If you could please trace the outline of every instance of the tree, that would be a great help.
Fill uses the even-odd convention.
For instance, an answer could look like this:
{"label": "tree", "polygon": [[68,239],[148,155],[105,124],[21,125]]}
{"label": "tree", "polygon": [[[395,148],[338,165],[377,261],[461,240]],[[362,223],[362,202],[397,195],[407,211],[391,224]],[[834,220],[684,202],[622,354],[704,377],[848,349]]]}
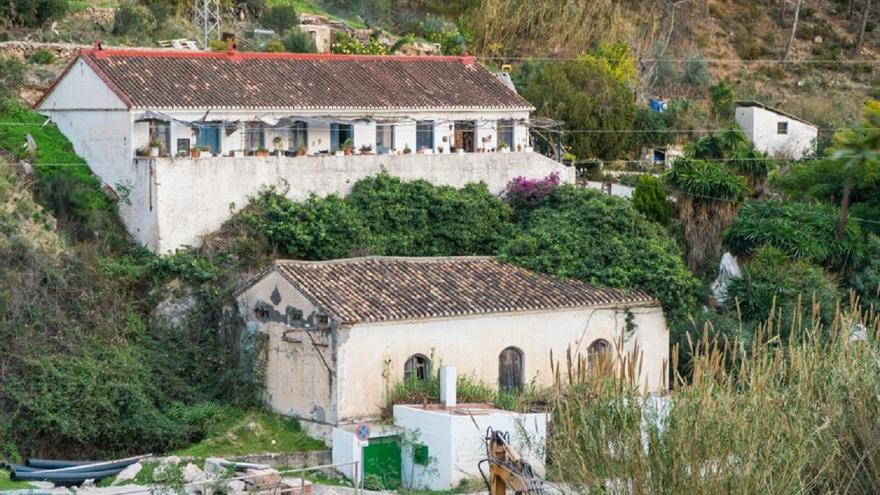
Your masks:
{"label": "tree", "polygon": [[864,5],[858,34],[856,42],[854,47],[854,51],[855,55],[859,55],[861,51],[863,43],[871,7],[871,0],[864,0]]}
{"label": "tree", "polygon": [[865,115],[860,123],[855,128],[838,132],[834,137],[834,144],[831,151],[832,158],[839,164],[844,175],[844,180],[840,211],[840,217],[837,228],[837,240],[842,239],[845,233],[851,198],[851,193],[856,176],[870,176],[880,174],[880,128],[880,102],[872,100],[867,103]]}
{"label": "tree", "polygon": [[298,14],[293,6],[288,4],[280,4],[270,8],[265,12],[261,18],[262,25],[268,28],[274,30],[278,35],[282,36],[290,30],[299,24],[299,18]]}
{"label": "tree", "polygon": [[530,79],[526,81],[523,94],[535,107],[539,115],[564,121],[567,128],[577,130],[599,130],[604,132],[572,132],[565,135],[564,142],[568,149],[579,158],[590,158],[609,159],[618,158],[627,146],[627,134],[619,131],[631,128],[634,120],[636,106],[632,92],[623,78],[614,75],[624,73],[604,59],[589,55],[585,55],[575,60],[544,64],[539,69],[532,71]]}
{"label": "tree", "polygon": [[6,0],[0,3],[0,16],[6,19],[14,26],[19,26],[35,28],[41,26],[50,20],[59,18],[68,11],[69,6],[67,0]]}
{"label": "tree", "polygon": [[799,20],[800,11],[802,0],[798,0],[796,5],[794,17],[790,33],[784,54],[783,53],[782,62],[786,61],[790,53],[796,33]]}
{"label": "tree", "polygon": [[671,187],[677,199],[678,217],[682,224],[688,248],[686,258],[688,266],[694,272],[700,272],[709,260],[720,255],[721,234],[734,220],[740,203],[744,199],[747,189],[746,181],[729,170],[722,163],[712,163],[690,157],[678,158],[664,177],[666,184]]}

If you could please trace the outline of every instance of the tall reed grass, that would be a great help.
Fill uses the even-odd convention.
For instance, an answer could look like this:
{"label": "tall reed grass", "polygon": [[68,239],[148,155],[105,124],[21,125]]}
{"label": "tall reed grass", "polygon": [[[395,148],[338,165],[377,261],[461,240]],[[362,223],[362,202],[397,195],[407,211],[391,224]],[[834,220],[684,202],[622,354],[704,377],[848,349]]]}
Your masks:
{"label": "tall reed grass", "polygon": [[[792,318],[788,332],[779,327],[784,318],[769,318],[749,347],[737,341],[713,339],[710,327],[688,345],[693,360],[690,377],[674,374],[672,391],[663,400],[646,400],[635,387],[631,370],[638,357],[588,369],[584,360],[570,357],[554,371],[557,378],[552,404],[554,421],[548,449],[551,460],[550,475],[581,491],[630,494],[685,493],[703,494],[736,493],[786,494],[803,493],[880,494],[880,345],[880,316],[873,310],[844,310],[838,307],[831,325],[824,325],[814,304],[811,318]],[[678,347],[672,352],[671,370],[677,370]],[[858,308],[857,300],[849,306]]]}

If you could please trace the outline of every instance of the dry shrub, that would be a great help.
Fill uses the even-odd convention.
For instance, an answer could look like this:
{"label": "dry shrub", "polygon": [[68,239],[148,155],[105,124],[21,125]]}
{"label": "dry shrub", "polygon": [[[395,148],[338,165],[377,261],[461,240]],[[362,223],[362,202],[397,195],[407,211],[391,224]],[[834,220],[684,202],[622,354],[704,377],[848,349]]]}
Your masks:
{"label": "dry shrub", "polygon": [[463,21],[472,37],[471,47],[474,52],[483,55],[506,56],[518,56],[522,54],[571,56],[580,54],[603,41],[627,40],[638,52],[647,53],[654,45],[659,34],[660,24],[658,20],[663,14],[663,5],[654,2],[599,0],[584,2],[564,2],[556,0],[485,0],[475,7]]}
{"label": "dry shrub", "polygon": [[[554,407],[553,434],[547,449],[552,457],[551,474],[579,491],[610,493],[848,493],[877,493],[880,488],[880,400],[880,366],[878,360],[880,318],[874,311],[837,310],[833,323],[825,327],[818,318],[820,308],[813,306],[811,322],[794,317],[788,339],[782,339],[779,325],[773,320],[764,323],[752,348],[737,341],[714,338],[708,325],[702,336],[688,345],[694,357],[691,377],[675,376],[675,387],[664,400],[643,399],[637,391],[630,371],[620,370],[621,363],[630,370],[638,359],[617,360],[617,371],[585,372],[580,362],[568,361],[568,370],[559,372]],[[673,349],[672,370],[676,369],[678,349]]]}

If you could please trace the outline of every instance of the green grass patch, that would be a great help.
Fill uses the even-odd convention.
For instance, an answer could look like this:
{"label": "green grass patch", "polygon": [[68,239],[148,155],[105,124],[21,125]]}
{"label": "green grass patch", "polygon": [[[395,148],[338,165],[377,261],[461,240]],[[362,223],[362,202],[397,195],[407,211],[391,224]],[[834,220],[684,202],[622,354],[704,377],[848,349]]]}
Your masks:
{"label": "green grass patch", "polygon": [[189,447],[176,451],[175,455],[201,457],[242,455],[275,452],[290,452],[325,449],[323,442],[309,437],[300,427],[296,420],[266,412],[258,412],[247,412],[241,415],[233,414],[225,424],[219,425],[217,430],[212,435],[200,442]]}
{"label": "green grass patch", "polygon": [[26,482],[16,481],[10,480],[10,472],[6,470],[0,470],[0,491],[7,490],[26,489],[33,488],[33,486]]}
{"label": "green grass patch", "polygon": [[267,6],[284,5],[292,5],[298,13],[305,13],[319,15],[333,19],[343,21],[351,27],[357,29],[364,29],[368,27],[362,20],[343,17],[331,13],[318,2],[311,0],[267,0]]}

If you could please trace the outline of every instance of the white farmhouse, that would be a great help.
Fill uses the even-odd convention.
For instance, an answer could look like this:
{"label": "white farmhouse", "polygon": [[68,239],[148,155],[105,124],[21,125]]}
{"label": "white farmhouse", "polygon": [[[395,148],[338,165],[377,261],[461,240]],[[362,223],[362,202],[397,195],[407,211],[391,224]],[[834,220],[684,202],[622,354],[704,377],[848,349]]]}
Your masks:
{"label": "white farmhouse", "polygon": [[457,186],[482,181],[497,194],[512,176],[545,176],[557,170],[565,182],[573,181],[573,170],[531,151],[528,128],[531,105],[471,57],[384,56],[109,49],[98,47],[82,52],[57,80],[36,107],[54,121],[105,184],[119,193],[121,218],[136,241],[159,253],[185,245],[199,245],[203,236],[217,229],[234,209],[242,206],[264,186],[288,184],[292,199],[303,199],[310,194],[347,193],[355,181],[383,170],[406,179],[425,179],[434,183]]}
{"label": "white farmhouse", "polygon": [[504,263],[489,257],[408,258],[394,257],[370,257],[327,261],[277,261],[271,269],[240,290],[236,301],[249,331],[265,336],[265,402],[275,411],[317,425],[333,427],[381,418],[393,386],[405,379],[425,379],[440,362],[457,367],[458,373],[504,389],[515,389],[530,383],[542,386],[552,385],[551,352],[557,361],[564,361],[567,352],[590,359],[602,352],[619,359],[630,354],[637,384],[646,392],[665,391],[669,340],[665,319],[658,302],[641,290],[625,291],[595,286],[575,280],[561,280]]}
{"label": "white farmhouse", "polygon": [[743,130],[749,140],[757,150],[772,157],[798,159],[815,154],[818,135],[818,129],[815,125],[779,110],[755,101],[738,101],[735,107],[735,121]]}

